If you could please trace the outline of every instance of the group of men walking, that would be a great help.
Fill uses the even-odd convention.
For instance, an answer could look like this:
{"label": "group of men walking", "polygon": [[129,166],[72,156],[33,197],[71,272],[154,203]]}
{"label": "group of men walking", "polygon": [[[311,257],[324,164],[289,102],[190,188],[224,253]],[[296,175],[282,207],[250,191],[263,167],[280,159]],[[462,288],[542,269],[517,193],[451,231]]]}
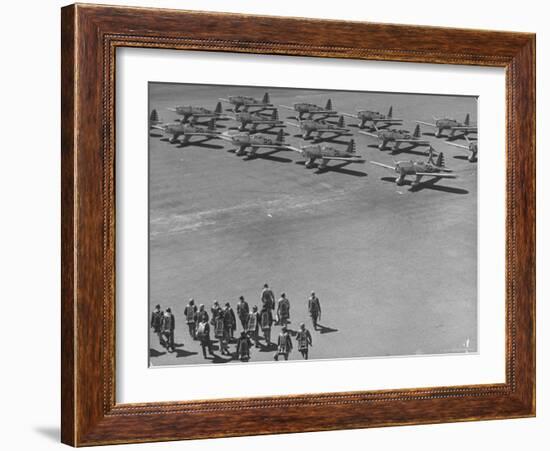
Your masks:
{"label": "group of men walking", "polygon": [[[207,353],[214,357],[213,346],[213,341],[210,336],[212,326],[214,337],[218,341],[221,354],[235,357],[242,361],[250,361],[250,351],[253,346],[257,348],[277,346],[273,359],[278,360],[282,356],[286,361],[293,348],[292,334],[294,333],[298,349],[304,359],[308,359],[308,351],[312,344],[312,335],[301,322],[298,332],[291,331],[288,327],[290,320],[290,302],[285,293],[282,293],[277,303],[272,290],[265,284],[261,293],[261,310],[255,305],[251,308],[241,295],[236,306],[236,314],[228,301],[222,306],[215,300],[208,314],[204,304],[196,305],[194,300],[190,299],[184,310],[185,321],[192,339],[199,341],[204,359],[208,358]],[[151,326],[159,338],[159,343],[170,352],[174,352],[174,338],[175,320],[170,308],[163,312],[158,304],[151,315]],[[321,316],[321,306],[318,298],[313,291],[308,300],[308,310],[314,329],[317,330]],[[275,344],[271,340],[271,332],[273,324],[283,326]],[[238,338],[234,338],[237,327],[237,317],[241,326],[241,332]],[[230,352],[229,348],[232,343],[236,344],[235,353]],[[259,343],[263,338],[264,344]]]}

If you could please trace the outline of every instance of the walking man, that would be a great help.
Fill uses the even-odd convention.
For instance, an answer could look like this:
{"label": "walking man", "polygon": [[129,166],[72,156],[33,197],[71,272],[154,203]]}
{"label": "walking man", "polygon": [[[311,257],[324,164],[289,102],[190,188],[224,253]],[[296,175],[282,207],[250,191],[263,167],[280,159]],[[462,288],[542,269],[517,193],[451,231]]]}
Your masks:
{"label": "walking man", "polygon": [[200,324],[204,319],[207,323],[209,320],[209,316],[205,308],[204,304],[200,304],[199,309],[197,313],[197,324]]}
{"label": "walking man", "polygon": [[289,301],[286,297],[286,293],[282,293],[277,305],[277,321],[279,325],[286,326],[290,321],[290,305]]}
{"label": "walking man", "polygon": [[271,344],[271,329],[273,321],[273,317],[270,308],[265,304],[264,304],[260,313],[260,325],[263,332],[264,338],[267,346]]}
{"label": "walking man", "polygon": [[305,323],[300,323],[300,329],[297,334],[296,338],[298,345],[298,349],[302,355],[302,356],[306,361],[308,358],[308,352],[309,346],[312,346],[312,338],[310,333],[305,327]]}
{"label": "walking man", "polygon": [[250,350],[251,344],[250,340],[245,331],[242,331],[240,336],[237,342],[237,358],[244,362],[250,360]]}
{"label": "walking man", "polygon": [[193,299],[190,299],[188,305],[184,308],[184,313],[189,330],[189,332],[193,340],[197,339],[196,338],[196,324],[197,318],[196,316],[197,312],[197,308],[195,304]]}
{"label": "walking man", "polygon": [[272,310],[276,309],[275,308],[275,297],[272,290],[269,287],[267,283],[265,283],[261,295],[262,306],[266,305]]}
{"label": "walking man", "polygon": [[288,356],[292,349],[292,341],[287,329],[284,325],[278,338],[278,345],[277,350],[273,358],[277,361],[279,360],[279,355],[283,355],[284,359],[288,361]]}
{"label": "walking man", "polygon": [[154,311],[152,312],[151,317],[151,321],[150,325],[153,330],[153,331],[157,336],[159,340],[159,342],[163,347],[163,341],[161,333],[161,329],[162,323],[163,313],[161,309],[159,304],[157,304]]}
{"label": "walking man", "polygon": [[249,337],[251,337],[255,344],[255,347],[259,347],[259,336],[258,331],[259,333],[260,314],[258,313],[258,309],[256,305],[254,305],[252,310],[253,311],[249,313],[246,324],[246,330]]}
{"label": "walking man", "polygon": [[201,347],[204,359],[205,358],[206,360],[207,356],[206,350],[211,355],[213,355],[212,344],[210,337],[210,326],[208,322],[207,313],[203,312],[206,313],[206,317],[202,316],[198,323],[198,327],[196,333],[197,337],[200,342]]}
{"label": "walking man", "polygon": [[211,323],[215,328],[216,326],[216,322],[220,315],[221,317],[222,310],[217,300],[214,300],[213,306],[211,308],[211,315],[212,313]]}
{"label": "walking man", "polygon": [[308,301],[308,309],[313,325],[315,331],[318,327],[318,322],[321,318],[321,308],[319,299],[312,290],[310,297]]}
{"label": "walking man", "polygon": [[227,330],[229,334],[229,337],[232,341],[234,337],[234,332],[236,329],[236,317],[234,311],[231,307],[229,302],[226,302],[224,312],[224,321],[225,325],[223,326],[228,329]]}
{"label": "walking man", "polygon": [[243,296],[239,296],[239,301],[237,304],[237,315],[239,318],[244,332],[246,329],[246,325],[250,311],[249,313],[249,306],[247,302],[245,301]]}
{"label": "walking man", "polygon": [[162,335],[167,349],[170,353],[174,351],[174,338],[175,322],[175,318],[171,311],[171,308],[167,308],[162,319],[162,326],[161,324]]}

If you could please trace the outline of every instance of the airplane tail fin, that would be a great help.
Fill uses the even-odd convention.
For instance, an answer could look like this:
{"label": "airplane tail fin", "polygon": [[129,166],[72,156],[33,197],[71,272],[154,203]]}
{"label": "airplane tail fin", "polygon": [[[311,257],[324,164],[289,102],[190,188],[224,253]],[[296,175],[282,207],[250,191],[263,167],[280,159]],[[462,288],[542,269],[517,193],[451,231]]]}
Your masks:
{"label": "airplane tail fin", "polygon": [[355,153],[356,151],[356,144],[354,139],[351,139],[349,143],[348,142],[347,152],[350,153]]}
{"label": "airplane tail fin", "polygon": [[393,112],[393,106],[390,106],[387,117],[390,119],[392,118]]}
{"label": "airplane tail fin", "polygon": [[470,124],[470,114],[468,113],[465,118],[464,124],[467,126],[471,125]]}
{"label": "airplane tail fin", "polygon": [[282,128],[281,127],[277,135],[276,142],[281,143],[283,143],[285,139],[284,134],[284,129]]}
{"label": "airplane tail fin", "polygon": [[150,117],[149,119],[151,123],[159,122],[159,117],[158,113],[156,109],[153,109],[151,112]]}
{"label": "airplane tail fin", "polygon": [[445,165],[445,161],[444,156],[442,152],[441,151],[438,155],[436,162],[436,166],[439,167],[444,167]]}
{"label": "airplane tail fin", "polygon": [[[272,120],[279,120],[278,110],[276,109],[274,109],[272,113]],[[266,94],[267,96],[267,93]]]}
{"label": "airplane tail fin", "polygon": [[330,111],[332,110],[332,102],[330,98],[327,101],[325,108],[325,110]]}
{"label": "airplane tail fin", "polygon": [[421,135],[420,129],[420,125],[418,124],[417,124],[414,131],[413,136],[415,138],[419,138]]}
{"label": "airplane tail fin", "polygon": [[214,111],[217,114],[221,114],[222,112],[222,106],[221,102],[218,102]]}
{"label": "airplane tail fin", "polygon": [[344,127],[345,123],[344,125],[344,116],[342,115],[340,115],[337,124],[338,127]]}
{"label": "airplane tail fin", "polygon": [[270,99],[269,94],[270,93],[266,92],[263,97],[262,103],[267,104],[271,103],[270,102]]}

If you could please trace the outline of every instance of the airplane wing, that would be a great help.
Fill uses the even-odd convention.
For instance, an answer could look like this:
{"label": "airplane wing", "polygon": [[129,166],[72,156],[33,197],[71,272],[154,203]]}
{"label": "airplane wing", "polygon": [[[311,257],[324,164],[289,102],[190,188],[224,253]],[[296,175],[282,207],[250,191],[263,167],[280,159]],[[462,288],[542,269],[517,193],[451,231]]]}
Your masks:
{"label": "airplane wing", "polygon": [[477,127],[467,126],[454,126],[456,127],[451,127],[451,130],[455,130],[460,131],[460,130],[473,132],[477,133]]}
{"label": "airplane wing", "polygon": [[215,132],[209,131],[204,131],[200,132],[189,132],[183,134],[186,136],[219,136],[220,134]]}
{"label": "airplane wing", "polygon": [[283,105],[279,105],[279,107],[285,109],[294,111],[294,108],[290,106]]}
{"label": "airplane wing", "polygon": [[330,128],[326,127],[328,128],[318,128],[313,131],[318,132],[348,132],[349,130],[349,129],[334,127]]}
{"label": "airplane wing", "polygon": [[284,145],[270,144],[250,144],[250,147],[263,148],[267,148],[278,149],[287,148],[289,147]]}
{"label": "airplane wing", "polygon": [[296,123],[289,122],[285,122],[286,125],[289,125],[295,127],[300,128],[300,125]]}
{"label": "airplane wing", "polygon": [[395,170],[395,167],[393,166],[388,165],[381,163],[373,161],[370,161],[370,163],[393,171]]}
{"label": "airplane wing", "polygon": [[342,112],[339,114],[347,117],[358,119],[357,118],[357,114],[348,113],[344,112]]}
{"label": "airplane wing", "polygon": [[395,118],[390,118],[392,119],[386,118],[388,119],[372,119],[371,121],[375,123],[382,122],[382,123],[391,124],[401,124],[403,121],[403,119]]}
{"label": "airplane wing", "polygon": [[416,123],[429,126],[434,127],[436,127],[436,124],[435,123],[431,123],[422,121],[415,121]]}
{"label": "airplane wing", "polygon": [[410,139],[395,139],[395,142],[398,143],[406,143],[418,145],[420,146],[425,145],[430,145],[430,142],[426,140]]}
{"label": "airplane wing", "polygon": [[357,132],[371,137],[378,138],[378,135],[374,133],[369,132],[362,130],[360,130]]}
{"label": "airplane wing", "polygon": [[458,177],[454,174],[445,173],[437,172],[417,172],[413,175],[422,176],[428,176],[442,178],[456,178]]}
{"label": "airplane wing", "polygon": [[284,146],[280,146],[290,150],[295,151],[299,153],[301,153],[304,151],[300,148],[295,147],[288,145]]}
{"label": "airplane wing", "polygon": [[151,125],[151,129],[152,128],[164,131],[166,130],[166,127],[165,126],[157,125]]}
{"label": "airplane wing", "polygon": [[218,100],[230,103],[230,100],[225,98],[218,98]]}
{"label": "airplane wing", "polygon": [[178,111],[174,108],[165,108],[168,110],[173,112],[177,112]]}
{"label": "airplane wing", "polygon": [[452,142],[446,142],[447,145],[449,145],[469,151],[469,146],[456,143]]}
{"label": "airplane wing", "polygon": [[327,156],[322,156],[321,159],[326,160],[332,160],[347,161],[360,163],[364,163],[365,161],[363,158],[359,157],[339,157],[333,156],[335,157]]}

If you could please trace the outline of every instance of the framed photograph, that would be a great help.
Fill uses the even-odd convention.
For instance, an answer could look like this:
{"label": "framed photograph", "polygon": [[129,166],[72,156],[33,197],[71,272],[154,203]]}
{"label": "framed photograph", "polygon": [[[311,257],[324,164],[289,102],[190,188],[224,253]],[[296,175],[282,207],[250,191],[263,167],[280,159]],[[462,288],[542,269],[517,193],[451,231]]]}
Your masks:
{"label": "framed photograph", "polygon": [[535,416],[535,38],[534,34],[76,4],[62,8],[62,442],[75,446],[128,443],[524,417]]}

